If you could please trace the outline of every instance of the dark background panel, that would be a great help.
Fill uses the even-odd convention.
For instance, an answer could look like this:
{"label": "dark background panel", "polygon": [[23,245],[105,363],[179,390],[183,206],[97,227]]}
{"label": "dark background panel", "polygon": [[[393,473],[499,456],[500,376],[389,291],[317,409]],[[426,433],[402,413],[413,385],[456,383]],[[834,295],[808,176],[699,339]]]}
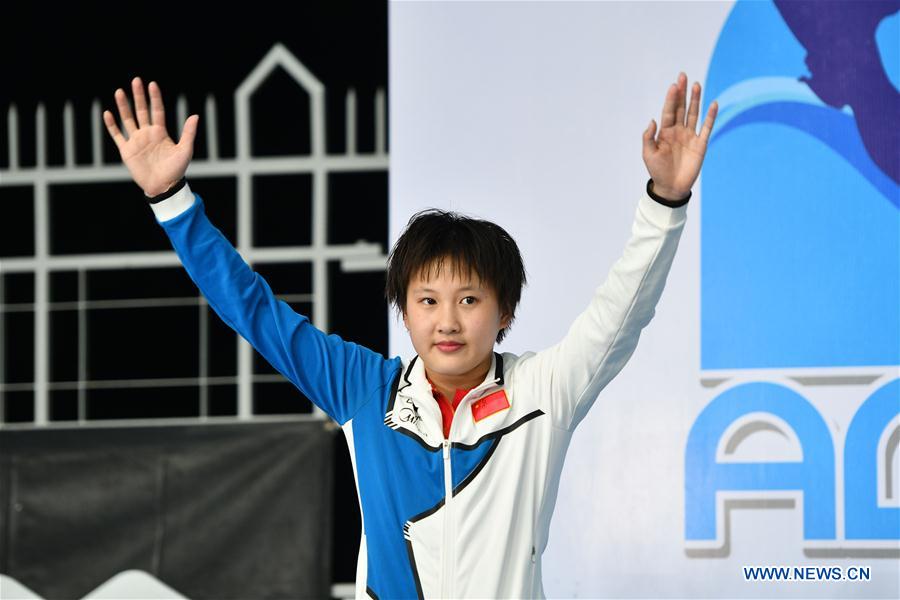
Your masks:
{"label": "dark background panel", "polygon": [[49,275],[49,300],[52,302],[74,302],[78,300],[78,271],[68,270],[66,271],[52,271]]}
{"label": "dark background panel", "polygon": [[[382,2],[336,0],[287,4],[266,0],[247,5],[211,6],[206,4],[165,1],[155,2],[151,11],[145,5],[108,2],[46,5],[24,2],[8,3],[0,29],[0,63],[5,83],[0,89],[0,140],[6,140],[6,109],[13,102],[19,109],[20,163],[24,166],[34,165],[34,110],[39,100],[59,110],[66,99],[86,114],[93,99],[100,99],[103,108],[112,108],[115,88],[127,86],[135,75],[159,82],[166,104],[170,135],[177,140],[182,126],[174,127],[176,97],[183,94],[191,111],[196,112],[210,93],[216,98],[220,128],[220,156],[234,156],[233,93],[275,43],[284,44],[340,101],[333,104],[342,109],[344,93],[349,86],[358,89],[358,138],[364,147],[371,147],[370,104],[376,87],[387,85],[387,4]],[[52,157],[62,157],[62,135],[48,133],[48,149]],[[105,158],[118,163],[116,147],[108,136],[104,138]],[[8,166],[8,149],[0,143],[0,166]],[[202,114],[197,140],[206,139]],[[343,127],[328,137],[343,142]],[[85,130],[78,139],[90,139]],[[78,155],[89,161],[90,152]]]}
{"label": "dark background panel", "polygon": [[221,320],[221,318],[208,306],[206,313],[208,342],[207,365],[207,376],[214,377],[237,376],[237,350],[238,338],[236,333]]}
{"label": "dark background panel", "polygon": [[35,252],[34,223],[34,190],[32,186],[1,186],[0,191],[0,205],[3,215],[0,219],[0,257],[32,256]]}
{"label": "dark background panel", "polygon": [[357,134],[357,152],[362,153],[368,153],[375,151],[375,137],[374,133],[375,115],[374,109],[376,86],[369,84],[365,84],[356,90],[356,112]]}
{"label": "dark background panel", "polygon": [[387,338],[388,322],[387,304],[384,295],[385,275],[384,271],[368,272],[344,272],[340,267],[340,261],[330,261],[328,267],[329,292],[332,296],[344,300],[335,307],[330,316],[331,326],[330,331],[339,335],[346,340],[354,342],[386,355],[385,347],[379,342]]}
{"label": "dark background panel", "polygon": [[[387,253],[388,213],[388,173],[384,171],[334,173],[329,175],[328,230],[328,241],[332,244],[353,244],[360,240],[381,243],[383,252]],[[354,215],[349,220],[346,215]]]}
{"label": "dark background panel", "polygon": [[196,417],[200,416],[199,403],[199,389],[195,386],[167,387],[150,388],[101,388],[88,390],[86,396],[87,419],[106,419]]}
{"label": "dark background panel", "polygon": [[49,313],[49,327],[50,343],[48,348],[50,365],[50,380],[55,382],[68,381],[74,381],[78,380],[79,352],[78,319],[78,310],[54,310]]}
{"label": "dark background panel", "polygon": [[[251,145],[251,154],[257,156],[309,155],[311,151],[311,130],[308,116],[311,102],[309,94],[285,71],[279,68],[256,90],[251,99],[250,111],[253,121]],[[291,106],[290,110],[285,110],[285,106]]]}
{"label": "dark background panel", "polygon": [[88,378],[93,380],[194,377],[198,377],[199,349],[199,315],[197,307],[173,307],[96,309],[87,311],[88,361]]}
{"label": "dark background panel", "polygon": [[312,242],[312,176],[308,174],[295,174],[291,175],[270,175],[254,177],[252,189],[253,196],[253,245],[259,247],[298,246],[309,246]]}
{"label": "dark background panel", "polygon": [[312,412],[312,405],[308,398],[293,385],[285,380],[276,382],[258,382],[253,384],[253,409],[256,414],[263,415],[307,414]]}
{"label": "dark background panel", "polygon": [[237,385],[229,384],[231,385],[211,385],[208,389],[208,416],[232,416],[237,414]]}
{"label": "dark background panel", "polygon": [[2,358],[5,362],[3,371],[5,383],[25,383],[34,381],[34,311],[22,311],[3,314],[4,333]]}
{"label": "dark background panel", "polygon": [[[56,4],[7,3],[0,26],[0,169],[9,165],[7,108],[17,105],[20,165],[35,166],[35,113],[39,101],[46,106],[48,165],[61,165],[64,159],[62,106],[73,103],[76,165],[92,164],[91,103],[99,101],[101,109],[114,109],[113,91],[120,86],[129,91],[132,77],[158,81],[164,93],[168,134],[177,142],[183,123],[176,122],[176,102],[183,95],[189,114],[201,114],[194,150],[194,161],[210,156],[204,103],[209,96],[215,99],[219,157],[236,157],[235,91],[276,43],[284,46],[324,84],[326,104],[326,149],[331,155],[345,152],[345,94],[350,87],[357,91],[357,151],[366,153],[374,148],[374,93],[387,84],[387,2],[333,0],[287,4],[266,0],[247,5],[217,6],[185,2]],[[52,251],[65,254],[168,250],[171,246],[144,202],[141,190],[129,180],[112,139],[103,131],[101,154],[105,166],[121,169],[124,182],[56,185],[51,192],[50,237]],[[143,314],[89,319],[89,376],[107,378],[196,376],[198,368],[199,310],[184,306],[191,316],[163,319]],[[338,274],[329,266],[331,330],[383,353],[387,351],[387,331],[382,294],[383,274]],[[308,148],[307,103],[283,72],[272,76],[252,99],[253,145],[260,153],[303,152]],[[335,184],[329,199],[329,240],[387,240],[387,178],[384,174],[361,184],[351,176]],[[88,417],[99,419],[197,414],[198,387],[88,391]],[[353,581],[360,530],[350,463],[343,439],[334,441],[342,448],[335,462],[335,498],[350,516],[336,522],[332,581]],[[202,197],[210,219],[233,245],[237,242],[236,177],[228,174],[190,172],[192,189]],[[12,188],[0,188],[0,252],[32,253],[34,244],[33,202],[19,200]],[[33,317],[6,325],[3,342],[8,350],[15,329],[16,359],[5,353],[7,374],[29,382],[33,375]],[[208,323],[210,377],[236,373],[236,336],[210,311]],[[268,223],[287,222],[286,233],[265,225],[261,231],[284,236],[275,242],[311,239],[311,223],[301,202],[290,208],[298,214],[287,218],[275,199],[275,218],[263,214]],[[260,391],[264,410],[280,414],[284,406],[310,407],[293,385],[282,381]],[[35,294],[32,274],[3,274],[6,302],[32,302]],[[6,416],[11,420],[33,420],[33,391],[4,392]],[[229,384],[209,387],[210,414],[235,414],[236,386]],[[51,392],[51,418],[74,418],[78,407],[75,389]],[[53,279],[50,290],[52,301],[74,301],[78,287],[71,274]],[[289,276],[273,285],[275,294],[297,293]],[[75,344],[69,322],[66,347]],[[379,298],[376,304],[360,305],[367,298]]]}
{"label": "dark background panel", "polygon": [[2,274],[3,280],[3,294],[5,303],[30,303],[34,302],[34,274],[30,272],[17,272]]}
{"label": "dark background panel", "polygon": [[5,422],[12,423],[33,421],[35,417],[34,412],[34,390],[26,391],[9,391],[5,392],[5,410],[4,414]]}
{"label": "dark background panel", "polygon": [[70,421],[78,419],[78,391],[73,389],[66,389],[64,390],[50,390],[50,398],[49,417],[51,421]]}
{"label": "dark background panel", "polygon": [[171,246],[163,231],[156,223],[142,198],[144,194],[133,181],[52,185],[49,191],[49,237],[50,253],[54,255],[169,250]]}
{"label": "dark background panel", "polygon": [[325,97],[326,127],[326,152],[330,154],[342,154],[347,151],[346,138],[345,105],[346,107],[346,89],[332,89],[326,90]]}
{"label": "dark background panel", "polygon": [[161,267],[95,270],[86,273],[86,300],[116,300],[131,299],[180,298],[195,299],[199,293],[195,285],[190,279],[183,267]]}

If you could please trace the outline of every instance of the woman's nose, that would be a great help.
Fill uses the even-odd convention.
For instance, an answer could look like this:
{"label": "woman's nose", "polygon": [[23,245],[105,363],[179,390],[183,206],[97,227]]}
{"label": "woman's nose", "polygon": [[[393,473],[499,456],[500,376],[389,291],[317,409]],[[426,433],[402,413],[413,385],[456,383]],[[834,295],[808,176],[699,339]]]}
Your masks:
{"label": "woman's nose", "polygon": [[459,321],[457,312],[453,306],[449,305],[445,305],[445,307],[440,311],[438,325],[439,332],[444,333],[451,333],[459,330]]}

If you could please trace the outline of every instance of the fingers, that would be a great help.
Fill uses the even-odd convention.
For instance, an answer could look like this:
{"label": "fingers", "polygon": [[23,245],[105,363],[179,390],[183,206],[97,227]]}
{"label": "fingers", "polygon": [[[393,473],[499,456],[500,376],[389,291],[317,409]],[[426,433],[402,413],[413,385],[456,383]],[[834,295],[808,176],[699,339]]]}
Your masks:
{"label": "fingers", "polygon": [[197,130],[198,129],[199,115],[191,115],[184,123],[180,139],[178,143],[179,147],[183,145],[193,151],[193,145]]}
{"label": "fingers", "polygon": [[123,126],[130,137],[137,128],[132,112],[125,93],[121,88],[116,90],[114,95],[119,112],[120,119],[122,122]]}
{"label": "fingers", "polygon": [[675,84],[671,84],[667,92],[661,117],[660,123],[660,127],[664,128],[673,126],[676,121],[676,115],[677,87]]}
{"label": "fingers", "polygon": [[657,148],[657,144],[655,140],[655,135],[657,127],[655,121],[651,120],[650,124],[644,132],[642,137],[643,141],[643,154],[646,156],[655,152]]}
{"label": "fingers", "polygon": [[718,104],[717,101],[713,101],[710,105],[700,133],[700,137],[703,143],[707,143],[712,131],[718,108]]}
{"label": "fingers", "polygon": [[[119,88],[115,91],[114,95],[122,125],[130,138],[138,128],[151,125],[151,117],[144,92],[143,84],[139,76],[132,79],[132,90],[134,98],[134,105],[137,116],[136,120],[129,104],[127,95],[123,89]],[[149,87],[151,99],[153,123],[158,123],[165,127],[165,116],[161,93],[158,86],[155,82],[151,82]],[[116,125],[114,115],[110,112],[108,117],[104,112],[104,120],[110,133],[117,144],[126,140]]]}
{"label": "fingers", "polygon": [[139,77],[135,77],[132,81],[132,88],[134,99],[135,109],[137,116],[138,127],[150,126],[150,118],[144,91],[143,83]]}
{"label": "fingers", "polygon": [[691,133],[696,133],[696,127],[699,116],[699,111],[701,88],[699,82],[695,82],[692,87],[691,100],[687,116],[687,122],[686,124]]}
{"label": "fingers", "polygon": [[107,110],[103,112],[103,119],[108,131],[110,134],[118,149],[121,151],[121,145],[127,142],[116,124],[114,116],[110,111]]}
{"label": "fingers", "polygon": [[149,89],[152,119],[152,124],[165,127],[165,119],[164,104],[162,98],[161,91],[158,85],[155,81],[151,81],[149,85]]}
{"label": "fingers", "polygon": [[675,123],[681,125],[685,124],[685,115],[687,79],[686,75],[683,72],[679,74],[677,81],[677,90]]}

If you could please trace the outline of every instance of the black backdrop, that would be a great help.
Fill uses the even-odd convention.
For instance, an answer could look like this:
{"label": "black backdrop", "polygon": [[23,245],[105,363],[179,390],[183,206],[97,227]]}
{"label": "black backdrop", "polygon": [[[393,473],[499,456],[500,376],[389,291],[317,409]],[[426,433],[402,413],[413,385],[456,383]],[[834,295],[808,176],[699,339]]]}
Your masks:
{"label": "black backdrop", "polygon": [[[0,168],[9,166],[6,111],[12,102],[19,112],[20,166],[35,165],[34,112],[39,100],[47,107],[49,164],[63,163],[61,112],[64,101],[71,101],[81,123],[95,97],[101,100],[103,109],[113,109],[113,91],[118,87],[128,88],[133,75],[160,82],[165,97],[170,134],[177,139],[182,123],[175,124],[175,96],[185,94],[193,114],[209,93],[217,96],[222,157],[234,156],[232,92],[276,41],[282,43],[326,86],[328,153],[344,152],[343,105],[346,88],[358,90],[358,141],[361,153],[374,148],[373,117],[367,105],[377,87],[387,87],[387,3],[330,1],[279,3],[268,0],[238,4],[174,2],[128,3],[118,2],[56,3],[24,2],[6,3],[0,28]],[[329,268],[330,330],[381,352],[387,351],[387,311],[382,295],[383,274],[342,274],[338,268]],[[340,515],[334,531],[332,581],[353,581],[360,527],[358,508],[346,445],[340,435],[330,437],[335,449],[333,510]],[[377,199],[368,210],[342,212],[342,228],[352,237],[387,243],[387,174],[351,182],[348,195],[361,190]],[[0,256],[28,254],[33,205],[20,203],[10,189],[0,187]],[[27,325],[17,330],[10,319],[3,334],[6,380],[29,381],[33,343]],[[97,403],[91,418],[128,417],[119,413],[125,406],[144,406],[132,416],[166,416],[158,410],[179,413],[180,400],[153,396],[144,405],[136,398]],[[98,219],[86,212],[80,225],[77,214],[50,223],[64,244],[99,238],[77,229]],[[32,420],[32,396],[7,393],[4,399],[6,421]],[[20,293],[27,301],[34,279],[7,275],[5,302]],[[120,164],[115,146],[104,133],[104,163]],[[204,122],[201,118],[194,158],[206,157]],[[121,189],[135,200],[134,211],[144,211],[139,190],[132,184]],[[253,140],[274,154],[281,150],[274,139]],[[76,146],[76,163],[89,162],[90,150]],[[155,227],[151,215],[141,212],[128,218],[141,219],[149,230]],[[150,243],[166,245],[164,236],[154,229]],[[224,214],[215,224],[228,229],[228,217]],[[149,347],[148,353],[166,353],[166,347]],[[79,130],[80,140],[90,137]],[[115,379],[115,371],[103,375]]]}
{"label": "black backdrop", "polygon": [[79,429],[4,432],[0,439],[0,558],[3,571],[48,600],[81,598],[120,572],[133,569],[145,570],[191,600],[327,598],[330,590],[330,557],[332,445],[335,430],[316,422],[201,426]]}

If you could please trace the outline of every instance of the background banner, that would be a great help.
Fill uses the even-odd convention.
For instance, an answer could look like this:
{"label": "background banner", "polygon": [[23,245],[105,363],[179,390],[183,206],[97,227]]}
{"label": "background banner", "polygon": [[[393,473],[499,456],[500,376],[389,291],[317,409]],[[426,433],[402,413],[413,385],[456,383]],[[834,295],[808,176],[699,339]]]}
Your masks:
{"label": "background banner", "polygon": [[[622,251],[647,174],[641,158],[641,133],[660,113],[666,90],[681,70],[704,87],[702,115],[714,98],[721,108],[666,290],[629,364],[605,390],[572,437],[543,564],[544,589],[550,597],[900,597],[900,292],[900,190],[897,177],[900,2],[757,2],[608,2],[392,3],[390,7],[391,169],[391,240],[396,238],[411,213],[429,204],[492,219],[508,230],[521,247],[529,280],[515,324],[500,349],[519,353],[548,347],[560,340]],[[391,332],[391,352],[410,353],[406,334],[397,326]],[[753,568],[789,567],[781,578]]]}
{"label": "background banner", "polygon": [[333,431],[320,422],[193,426],[7,431],[0,437],[0,570],[44,598],[80,598],[122,571],[139,570],[152,573],[167,586],[190,599],[301,598],[330,596],[331,555]]}

